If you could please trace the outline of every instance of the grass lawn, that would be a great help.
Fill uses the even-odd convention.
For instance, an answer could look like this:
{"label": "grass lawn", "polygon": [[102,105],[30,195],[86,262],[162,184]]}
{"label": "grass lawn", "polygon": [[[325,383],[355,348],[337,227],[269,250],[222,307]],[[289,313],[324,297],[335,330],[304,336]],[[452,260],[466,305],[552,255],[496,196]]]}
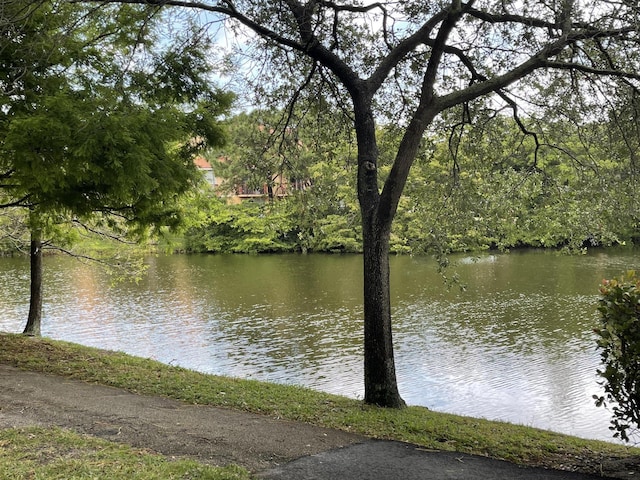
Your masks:
{"label": "grass lawn", "polygon": [[238,467],[232,466],[221,468],[205,465],[189,460],[170,460],[162,455],[91,437],[79,435],[71,431],[54,428],[28,428],[26,429],[8,429],[0,430],[0,479],[12,480],[31,479],[65,479],[144,480],[169,479],[246,480],[250,479],[249,473]]}
{"label": "grass lawn", "polygon": [[[85,347],[70,343],[10,334],[0,334],[0,363],[34,371],[50,373],[85,381],[118,387],[142,394],[164,396],[195,404],[205,404],[241,410],[363,434],[371,437],[406,441],[431,449],[450,450],[502,459],[525,465],[543,466],[598,473],[607,462],[622,460],[634,462],[640,457],[640,449],[605,442],[588,440],[518,425],[435,412],[423,407],[411,407],[395,410],[366,406],[360,401],[303,388],[208,375],[124,354]],[[138,463],[151,470],[140,478],[249,478],[244,470],[235,468],[220,471],[191,462],[175,463],[175,476],[154,477],[155,465],[166,465],[167,460],[162,457],[62,431],[30,429],[26,437],[15,430],[0,431],[0,478],[74,478],[62,473],[58,477],[45,475],[33,476],[17,470],[15,475],[4,476],[7,469],[27,458],[32,466],[42,463],[44,468],[66,468],[73,463],[93,470],[82,478],[137,478],[126,473],[119,477],[110,473],[99,476],[100,468],[111,468],[124,472],[138,471]],[[83,443],[81,447],[69,447],[75,442]]]}

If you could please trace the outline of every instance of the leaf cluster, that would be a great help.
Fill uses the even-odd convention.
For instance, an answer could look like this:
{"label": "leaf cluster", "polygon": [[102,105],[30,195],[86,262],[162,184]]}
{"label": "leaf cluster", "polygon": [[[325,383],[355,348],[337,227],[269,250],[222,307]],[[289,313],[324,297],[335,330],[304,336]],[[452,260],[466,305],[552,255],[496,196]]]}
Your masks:
{"label": "leaf cluster", "polygon": [[156,8],[148,6],[102,4],[90,6],[65,2],[32,2],[33,8],[21,11],[26,2],[11,2],[4,13],[13,7],[15,20],[3,26],[5,34],[0,41],[0,97],[3,107],[0,111],[0,193],[3,205],[27,207],[37,214],[86,218],[99,214],[108,223],[113,216],[141,229],[149,226],[176,225],[181,221],[176,199],[198,183],[198,175],[192,163],[193,154],[204,147],[220,145],[225,139],[218,119],[229,107],[233,96],[213,88],[205,53],[210,44],[206,38],[172,36],[164,26],[166,19]]}
{"label": "leaf cluster", "polygon": [[247,202],[237,205],[229,205],[211,193],[209,196],[201,196],[196,202],[201,215],[197,225],[194,225],[185,232],[184,249],[189,252],[232,253],[260,253],[283,252],[292,251],[292,246],[286,237],[291,228],[289,219],[276,208],[268,209],[263,205],[251,202]]}
{"label": "leaf cluster", "polygon": [[593,396],[598,406],[610,404],[613,416],[610,429],[614,432],[614,436],[628,441],[640,425],[640,281],[635,272],[631,271],[619,279],[604,280],[600,287],[600,297],[598,309],[600,313],[600,325],[594,330],[597,335],[597,343],[604,368],[597,371],[602,380],[605,396]]}

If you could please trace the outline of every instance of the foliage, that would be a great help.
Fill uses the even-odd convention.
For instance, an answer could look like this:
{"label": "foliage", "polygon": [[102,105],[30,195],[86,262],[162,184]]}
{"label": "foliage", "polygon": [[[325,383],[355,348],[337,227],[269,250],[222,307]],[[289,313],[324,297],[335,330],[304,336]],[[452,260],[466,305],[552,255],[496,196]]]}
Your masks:
{"label": "foliage", "polygon": [[[390,241],[391,251],[397,253],[446,255],[451,252],[529,247],[562,249],[576,253],[586,248],[626,243],[633,239],[640,214],[632,160],[621,153],[614,158],[610,152],[623,150],[619,140],[607,137],[608,124],[590,126],[593,135],[600,139],[593,145],[584,145],[578,131],[563,123],[554,123],[554,130],[561,132],[564,151],[548,147],[537,153],[536,165],[532,164],[535,147],[534,141],[521,133],[509,119],[498,118],[479,127],[469,126],[456,145],[457,151],[452,154],[450,139],[438,132],[432,133],[422,148],[400,202]],[[358,252],[362,251],[360,219],[354,185],[355,169],[346,135],[342,144],[326,145],[305,160],[306,187],[270,203],[247,205],[226,205],[212,197],[185,209],[204,217],[187,234],[188,250],[218,252],[267,252],[288,251],[317,252]],[[382,175],[388,172],[399,139],[395,127],[379,128]],[[301,125],[298,131],[300,138],[312,138],[311,127]],[[242,239],[251,237],[251,249]],[[217,191],[224,199],[228,189]],[[227,170],[217,170],[223,178]]]}
{"label": "foliage", "polygon": [[[210,157],[221,158],[223,161],[212,159],[216,175],[223,178],[223,185],[215,192],[220,198],[209,192],[201,192],[200,198],[184,209],[199,213],[186,234],[186,251],[251,253],[297,251],[319,251],[350,252],[361,251],[361,239],[358,208],[353,185],[348,133],[340,130],[340,122],[334,122],[317,135],[318,123],[327,123],[323,117],[308,118],[288,117],[291,126],[281,139],[274,123],[287,121],[283,113],[256,111],[249,114],[240,114],[229,120],[230,143],[223,148],[210,153]],[[229,204],[219,199],[229,199],[238,184],[266,193],[255,202],[244,201],[240,204]],[[283,189],[276,192],[277,182],[283,179]]]}
{"label": "foliage", "polygon": [[[601,137],[597,145],[586,147],[581,143],[581,131],[571,124],[557,123],[541,128],[561,132],[562,140],[538,149],[533,139],[517,129],[515,124],[501,117],[475,126],[467,126],[465,133],[455,140],[432,135],[433,145],[416,161],[399,209],[395,230],[414,253],[433,250],[460,251],[493,248],[505,249],[523,247],[559,248],[575,251],[594,246],[606,246],[627,241],[632,238],[640,209],[634,193],[635,181],[630,172],[630,156],[613,159],[610,153],[619,144]],[[420,225],[429,225],[429,229],[421,232]],[[597,127],[602,134],[607,125]]]}
{"label": "foliage", "polygon": [[[216,119],[229,107],[230,96],[211,88],[204,51],[209,46],[205,37],[184,42],[179,39],[160,39],[162,16],[150,8],[135,6],[119,8],[105,4],[94,8],[66,2],[33,2],[29,8],[14,14],[21,19],[8,25],[0,45],[0,96],[3,106],[0,116],[0,174],[3,180],[0,189],[6,204],[28,207],[36,215],[88,217],[100,212],[104,224],[114,227],[118,221],[109,223],[113,217],[141,227],[149,225],[174,225],[180,222],[174,200],[194,184],[197,175],[190,159],[200,145],[191,140],[197,137],[202,145],[218,145],[223,138]],[[6,7],[20,10],[19,1]],[[158,82],[152,89],[151,78]]]}
{"label": "foliage", "polygon": [[0,13],[0,200],[0,209],[21,207],[29,210],[26,225],[30,232],[31,276],[31,301],[25,334],[40,335],[42,295],[42,246],[57,242],[59,250],[66,251],[61,245],[71,242],[70,229],[60,226],[78,221],[143,239],[149,227],[175,227],[181,223],[177,199],[194,186],[198,177],[191,157],[205,145],[221,145],[223,138],[217,119],[229,107],[231,96],[211,88],[206,50],[210,46],[206,35],[181,38],[181,34],[165,37],[171,30],[162,27],[162,14],[150,6],[81,5],[62,1],[39,1],[35,2],[5,2]]}
{"label": "foliage", "polygon": [[597,406],[605,405],[607,401],[612,404],[612,428],[615,436],[627,441],[640,425],[640,280],[632,270],[620,279],[605,280],[600,287],[601,296],[598,309],[601,315],[601,324],[595,331],[598,337],[598,344],[604,369],[597,372],[603,379],[605,396],[595,397]]}
{"label": "foliage", "polygon": [[222,151],[212,153],[221,159],[216,163],[226,182],[224,186],[227,191],[232,192],[240,188],[250,191],[267,191],[270,200],[281,194],[288,184],[307,176],[305,167],[309,149],[302,144],[297,126],[292,124],[293,119],[284,117],[281,112],[262,110],[255,110],[250,113],[239,113],[228,124],[230,142]]}
{"label": "foliage", "polygon": [[350,165],[348,151],[345,152],[343,145],[342,150],[336,148],[332,151],[316,157],[314,162],[308,166],[308,179],[309,187],[286,198],[288,204],[287,209],[296,225],[295,233],[302,251],[329,252],[360,252],[362,238],[357,200],[353,183],[353,169]]}
{"label": "foliage", "polygon": [[21,253],[25,253],[29,251],[29,233],[27,228],[25,212],[21,209],[13,208],[0,209],[0,256],[5,255],[11,255],[17,252]]}
{"label": "foliage", "polygon": [[246,202],[236,205],[230,205],[210,192],[210,194],[202,196],[198,199],[198,209],[200,216],[198,223],[194,223],[185,233],[184,247],[188,252],[233,253],[258,253],[283,252],[293,249],[286,237],[289,230],[287,218],[275,208],[269,205],[251,202]]}

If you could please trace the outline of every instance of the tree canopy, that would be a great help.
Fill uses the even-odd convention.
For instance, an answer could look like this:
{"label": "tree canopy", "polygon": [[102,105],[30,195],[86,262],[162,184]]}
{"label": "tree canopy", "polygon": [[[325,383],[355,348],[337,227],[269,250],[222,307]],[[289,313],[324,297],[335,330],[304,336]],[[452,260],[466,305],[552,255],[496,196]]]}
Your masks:
{"label": "tree canopy", "polygon": [[186,43],[157,39],[162,20],[153,8],[132,6],[122,10],[109,5],[89,9],[63,2],[16,2],[4,7],[17,9],[0,46],[0,91],[3,107],[0,113],[1,158],[3,206],[24,206],[39,212],[68,212],[77,216],[87,216],[97,212],[114,215],[139,224],[151,224],[163,217],[162,222],[170,222],[175,196],[189,188],[197,179],[191,156],[205,145],[219,145],[223,136],[217,117],[228,108],[231,97],[215,89],[210,81],[203,50],[208,46],[206,38],[192,38]]}
{"label": "tree canopy", "polygon": [[[574,252],[593,247],[637,242],[640,207],[637,192],[637,170],[631,156],[622,154],[628,144],[617,131],[612,119],[577,128],[566,121],[544,126],[546,144],[539,149],[534,167],[535,141],[506,118],[466,126],[466,133],[455,143],[456,155],[453,163],[449,131],[431,133],[419,153],[401,200],[390,238],[390,248],[393,253],[437,254],[444,263],[449,253],[481,250],[490,248],[507,249],[525,247],[554,248]],[[233,184],[228,175],[238,182],[252,174],[263,195],[260,203],[227,204],[224,200],[234,192],[225,187],[209,193],[210,197],[187,208],[199,213],[200,221],[187,231],[185,249],[198,252],[363,252],[356,194],[353,184],[356,170],[348,132],[336,133],[317,149],[309,140],[315,135],[315,122],[296,121],[296,131],[305,152],[298,156],[298,149],[281,150],[277,141],[248,142],[242,126],[251,125],[248,133],[265,135],[245,113],[228,119],[230,138],[228,145],[210,154],[216,175]],[[270,201],[263,187],[268,181],[268,176],[255,170],[245,159],[280,158],[279,164],[290,165],[302,164],[304,182],[300,190],[291,189],[276,202]],[[388,170],[399,140],[395,126],[378,127],[381,172]],[[284,168],[283,175],[293,175],[294,171]],[[251,117],[263,117],[258,110]],[[216,161],[221,157],[226,158],[222,165]]]}
{"label": "tree canopy", "polygon": [[65,220],[90,220],[112,227],[134,228],[139,232],[150,226],[174,226],[180,223],[178,197],[194,186],[199,179],[191,158],[203,147],[220,145],[224,138],[218,117],[229,108],[232,96],[215,88],[211,81],[205,53],[209,45],[207,36],[185,36],[166,28],[162,14],[156,7],[142,6],[117,7],[113,5],[85,6],[64,1],[16,1],[3,2],[0,16],[0,208],[28,208],[28,221],[31,232],[32,282],[32,304],[25,332],[39,334],[41,302],[42,239],[54,231],[51,227]]}

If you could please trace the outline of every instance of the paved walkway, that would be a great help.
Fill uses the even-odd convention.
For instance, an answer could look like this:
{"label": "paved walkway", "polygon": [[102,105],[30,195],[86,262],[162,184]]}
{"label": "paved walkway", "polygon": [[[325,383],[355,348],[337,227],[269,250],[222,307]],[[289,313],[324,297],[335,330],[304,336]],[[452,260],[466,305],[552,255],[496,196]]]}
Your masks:
{"label": "paved walkway", "polygon": [[259,478],[271,480],[379,480],[536,479],[592,480],[599,477],[550,470],[523,468],[506,462],[457,453],[431,451],[399,442],[377,441],[349,433],[247,413],[206,406],[195,406],[164,398],[138,395],[119,389],[84,383],[60,377],[24,371],[0,364],[0,428],[40,425],[55,425],[107,439],[153,450],[174,457],[188,456],[210,464],[223,465],[234,463],[248,468]]}
{"label": "paved walkway", "polygon": [[359,480],[497,480],[501,479],[546,480],[582,480],[602,478],[588,475],[536,468],[524,468],[507,462],[453,452],[428,451],[412,445],[396,442],[370,440],[362,443],[301,458],[261,474],[259,478],[271,480],[336,480],[340,479]]}

